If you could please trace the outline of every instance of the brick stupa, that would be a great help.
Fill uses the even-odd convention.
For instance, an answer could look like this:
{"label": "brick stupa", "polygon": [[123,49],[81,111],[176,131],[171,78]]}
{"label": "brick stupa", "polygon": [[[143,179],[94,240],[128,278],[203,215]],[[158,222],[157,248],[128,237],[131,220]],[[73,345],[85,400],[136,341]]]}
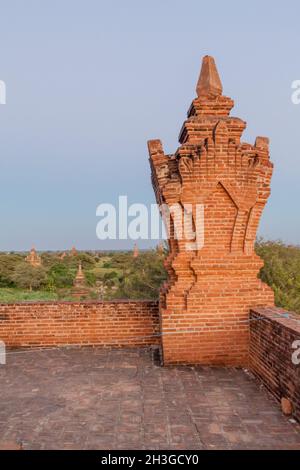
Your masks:
{"label": "brick stupa", "polygon": [[78,253],[75,246],[72,246],[71,250],[70,255],[74,257],[77,256]]}
{"label": "brick stupa", "polygon": [[251,307],[274,305],[273,291],[258,279],[258,273],[264,262],[253,251],[259,221],[270,192],[270,184],[273,166],[269,158],[269,140],[264,137],[257,137],[255,145],[241,142],[241,136],[247,124],[242,120],[229,115],[234,103],[232,99],[223,95],[221,82],[213,57],[206,56],[203,60],[202,67],[196,90],[198,96],[192,103],[179,136],[180,146],[173,155],[165,155],[160,139],[148,141],[153,185],[158,204],[181,205],[192,204],[192,217],[195,225],[195,205],[203,205],[204,225],[203,247],[197,240],[198,234],[196,229],[194,249],[187,250],[187,240],[174,238],[174,221],[171,217],[169,244],[170,253],[166,260],[166,267],[169,277],[160,294],[160,310],[164,364],[191,363],[244,366],[248,361],[249,327],[249,311]]}
{"label": "brick stupa", "polygon": [[133,257],[136,258],[139,256],[139,249],[137,244],[135,242],[133,252]]}
{"label": "brick stupa", "polygon": [[89,290],[86,285],[85,275],[84,275],[81,262],[79,262],[78,270],[75,278],[73,283],[72,294],[73,297],[81,298],[86,296],[89,294]]}

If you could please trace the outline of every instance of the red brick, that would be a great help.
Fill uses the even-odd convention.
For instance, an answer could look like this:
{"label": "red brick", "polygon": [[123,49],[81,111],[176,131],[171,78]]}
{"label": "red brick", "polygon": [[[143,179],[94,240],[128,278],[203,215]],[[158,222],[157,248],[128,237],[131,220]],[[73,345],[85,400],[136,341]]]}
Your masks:
{"label": "red brick", "polygon": [[186,251],[186,240],[175,240],[174,233],[170,235],[169,244],[170,252],[165,263],[169,278],[160,291],[160,310],[164,364],[187,363],[244,365],[248,364],[249,332],[248,314],[251,307],[260,306],[272,306],[274,301],[273,291],[256,277],[263,263],[254,252],[254,245],[258,224],[269,195],[273,166],[269,159],[268,138],[258,137],[254,146],[240,141],[246,125],[245,121],[228,115],[234,104],[231,98],[222,95],[222,86],[213,59],[205,56],[197,90],[197,98],[193,101],[179,136],[180,146],[173,155],[165,155],[160,140],[148,141],[153,185],[158,204],[204,204],[204,247],[197,251]]}
{"label": "red brick", "polygon": [[158,303],[154,301],[119,301],[117,302],[84,302],[80,303],[54,302],[41,302],[33,303],[27,302],[20,304],[0,304],[0,339],[5,342],[7,347],[20,347],[47,346],[73,344],[86,344],[119,347],[160,344],[159,331]]}

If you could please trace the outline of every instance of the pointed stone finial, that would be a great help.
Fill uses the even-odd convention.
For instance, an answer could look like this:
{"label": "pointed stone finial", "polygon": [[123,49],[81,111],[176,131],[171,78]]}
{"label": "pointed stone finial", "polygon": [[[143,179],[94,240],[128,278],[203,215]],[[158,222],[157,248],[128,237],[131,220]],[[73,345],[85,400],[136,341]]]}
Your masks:
{"label": "pointed stone finial", "polygon": [[213,57],[209,56],[205,56],[202,62],[202,66],[200,74],[197,85],[196,90],[198,97],[203,96],[213,95],[217,96],[218,95],[222,95],[223,90],[222,85],[215,62]]}

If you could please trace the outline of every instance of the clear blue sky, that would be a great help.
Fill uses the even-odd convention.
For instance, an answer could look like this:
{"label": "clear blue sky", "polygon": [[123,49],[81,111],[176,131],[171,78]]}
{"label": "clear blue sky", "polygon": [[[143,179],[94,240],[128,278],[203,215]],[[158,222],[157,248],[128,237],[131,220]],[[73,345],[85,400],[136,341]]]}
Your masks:
{"label": "clear blue sky", "polygon": [[300,219],[299,212],[300,190],[300,107],[291,103],[291,82],[300,78],[299,39],[300,2],[296,1],[274,2],[251,1],[149,0],[48,0],[0,0],[0,78],[7,84],[7,105],[0,105],[0,141],[1,223],[0,250],[27,249],[34,243],[38,249],[65,249],[74,244],[80,249],[127,248],[133,243],[100,243],[95,234],[97,205],[102,202],[115,202],[120,194],[128,194],[129,202],[155,202],[150,180],[146,140],[161,137],[166,152],[175,152],[179,130],[194,95],[202,56],[209,54],[215,57],[222,80],[225,95],[233,97],[236,104],[233,113],[249,123],[243,139],[253,144],[256,135],[265,135],[271,138],[271,158],[275,165],[271,196],[261,222],[260,233],[268,238],[300,243]]}

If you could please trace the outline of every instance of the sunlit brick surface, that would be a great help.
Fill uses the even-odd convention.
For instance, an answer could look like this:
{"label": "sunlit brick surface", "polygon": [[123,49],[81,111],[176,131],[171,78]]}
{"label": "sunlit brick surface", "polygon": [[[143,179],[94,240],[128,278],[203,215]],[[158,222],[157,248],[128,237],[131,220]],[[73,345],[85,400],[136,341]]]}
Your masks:
{"label": "sunlit brick surface", "polygon": [[[253,372],[265,385],[278,400],[284,398],[289,400],[292,406],[293,416],[300,421],[300,366],[299,362],[300,354],[298,353],[294,362],[292,355],[296,353],[296,349],[300,350],[300,316],[278,308],[258,308],[252,310],[250,316],[251,321],[250,328],[250,367]],[[299,345],[293,348],[294,343]]]}
{"label": "sunlit brick surface", "polygon": [[20,441],[25,449],[226,449],[281,448],[300,449],[300,428],[282,415],[279,406],[257,383],[242,370],[221,368],[195,367],[160,367],[150,349],[128,350],[71,349],[16,351],[8,355],[7,366],[0,366],[1,403],[0,408],[0,447],[17,446]]}
{"label": "sunlit brick surface", "polygon": [[54,302],[27,302],[12,304],[0,304],[0,339],[5,342],[7,347],[39,347],[73,345],[90,345],[122,347],[151,345],[160,343],[159,332],[158,303],[154,301],[130,300],[114,301]]}
{"label": "sunlit brick surface", "polygon": [[177,205],[187,210],[184,206],[192,205],[193,226],[197,227],[196,207],[201,204],[204,208],[204,245],[187,252],[188,237],[178,240],[174,235],[175,217],[171,218],[171,226],[169,243],[170,251],[166,261],[166,267],[169,277],[168,282],[162,288],[160,298],[160,308],[164,364],[191,363],[222,365],[244,365],[248,363],[249,338],[249,308],[259,306],[272,306],[274,301],[273,291],[257,278],[262,262],[254,251],[254,243],[259,222],[270,192],[270,184],[273,168],[269,155],[269,140],[264,137],[257,137],[253,145],[241,141],[246,124],[242,119],[229,115],[234,103],[232,99],[222,95],[222,85],[213,58],[206,56],[203,60],[201,73],[197,88],[197,96],[193,101],[179,136],[180,146],[173,155],[165,155],[160,139],[148,141],[153,186],[158,204]]}

